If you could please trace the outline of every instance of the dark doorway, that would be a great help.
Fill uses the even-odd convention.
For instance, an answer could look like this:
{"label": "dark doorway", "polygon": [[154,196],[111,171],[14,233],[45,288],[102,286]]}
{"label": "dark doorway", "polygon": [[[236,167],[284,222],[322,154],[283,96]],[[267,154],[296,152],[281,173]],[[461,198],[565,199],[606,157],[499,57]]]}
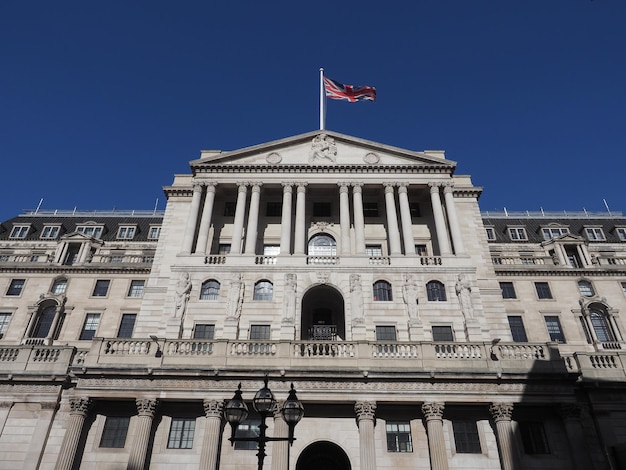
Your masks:
{"label": "dark doorway", "polygon": [[326,441],[321,441],[312,444],[303,450],[298,459],[296,465],[296,470],[351,470],[351,465],[348,457],[344,451],[336,444]]}
{"label": "dark doorway", "polygon": [[345,334],[345,325],[344,302],[342,295],[335,288],[325,285],[322,285],[311,288],[303,297],[302,302],[302,313],[301,336],[301,340],[327,340],[332,341],[338,339],[346,339]]}

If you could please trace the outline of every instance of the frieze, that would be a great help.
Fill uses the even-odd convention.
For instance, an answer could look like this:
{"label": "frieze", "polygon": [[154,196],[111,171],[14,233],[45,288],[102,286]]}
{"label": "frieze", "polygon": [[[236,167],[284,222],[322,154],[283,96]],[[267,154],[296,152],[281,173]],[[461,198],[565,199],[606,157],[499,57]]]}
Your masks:
{"label": "frieze", "polygon": [[0,384],[0,393],[9,394],[58,394],[61,385],[49,385],[9,384]]}

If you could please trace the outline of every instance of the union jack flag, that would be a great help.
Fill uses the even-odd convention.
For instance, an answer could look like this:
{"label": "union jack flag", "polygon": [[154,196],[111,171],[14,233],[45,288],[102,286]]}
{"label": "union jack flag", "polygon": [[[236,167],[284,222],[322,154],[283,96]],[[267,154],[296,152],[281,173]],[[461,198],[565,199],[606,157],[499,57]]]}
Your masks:
{"label": "union jack flag", "polygon": [[325,93],[328,98],[340,100],[346,100],[350,102],[365,100],[376,101],[376,90],[374,87],[366,86],[357,86],[345,85],[323,76],[325,91]]}

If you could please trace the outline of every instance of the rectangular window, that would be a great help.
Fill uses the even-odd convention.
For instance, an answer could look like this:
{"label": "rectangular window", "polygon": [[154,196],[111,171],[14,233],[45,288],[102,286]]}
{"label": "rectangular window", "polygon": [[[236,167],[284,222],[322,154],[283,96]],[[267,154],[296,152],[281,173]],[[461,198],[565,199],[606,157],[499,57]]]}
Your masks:
{"label": "rectangular window", "polygon": [[510,239],[514,241],[523,241],[527,240],[527,236],[525,228],[521,227],[509,227],[508,230]]}
{"label": "rectangular window", "polygon": [[593,241],[601,241],[605,240],[605,236],[603,232],[602,228],[589,227],[585,229],[585,230],[588,240]]}
{"label": "rectangular window", "polygon": [[8,289],[6,293],[7,296],[17,296],[21,295],[23,289],[25,284],[25,279],[12,279]]}
{"label": "rectangular window", "polygon": [[[261,424],[259,419],[247,419],[239,425],[236,432],[235,437],[250,438],[255,438],[259,437],[260,433],[260,424]],[[235,450],[256,450],[258,445],[256,441],[248,441],[246,442],[235,442],[234,445]]]}
{"label": "rectangular window", "polygon": [[128,297],[133,297],[138,298],[142,297],[144,289],[145,284],[145,280],[132,280],[129,289],[128,293]]}
{"label": "rectangular window", "polygon": [[270,340],[270,325],[250,325],[250,340]]}
{"label": "rectangular window", "polygon": [[381,257],[382,255],[382,246],[380,245],[366,245],[365,249],[366,253],[369,257]]}
{"label": "rectangular window", "polygon": [[150,226],[148,235],[148,239],[151,240],[156,240],[160,237],[161,227],[162,226]]}
{"label": "rectangular window", "polygon": [[219,244],[218,249],[218,254],[223,256],[229,254],[231,250],[231,244]]}
{"label": "rectangular window", "polygon": [[314,202],[313,205],[313,217],[330,217],[331,215],[331,203],[329,202]]}
{"label": "rectangular window", "polygon": [[11,317],[11,313],[0,313],[0,338],[6,333]]}
{"label": "rectangular window", "polygon": [[42,239],[55,239],[57,238],[60,231],[60,226],[44,226],[40,237]]}
{"label": "rectangular window", "polygon": [[136,227],[134,226],[122,226],[118,228],[117,239],[133,239],[135,235]]}
{"label": "rectangular window", "polygon": [[13,227],[11,232],[9,238],[14,239],[22,239],[26,237],[28,233],[30,226],[28,225],[19,225]]}
{"label": "rectangular window", "polygon": [[236,209],[236,203],[233,201],[226,201],[224,207],[224,214],[222,214],[226,217],[234,217]]}
{"label": "rectangular window", "polygon": [[418,244],[416,245],[415,246],[415,253],[420,256],[428,256],[427,245],[423,244]]}
{"label": "rectangular window", "polygon": [[456,453],[482,453],[480,442],[477,425],[476,421],[462,420],[456,420],[452,422],[456,449]]}
{"label": "rectangular window", "polygon": [[550,339],[552,341],[560,343],[566,343],[565,338],[561,326],[560,321],[558,316],[545,316],[545,321],[548,333],[549,333]]}
{"label": "rectangular window", "polygon": [[419,203],[413,202],[409,202],[409,206],[410,212],[412,218],[418,218],[422,216],[420,207]]}
{"label": "rectangular window", "polygon": [[378,204],[375,202],[363,202],[363,213],[364,217],[379,217]]}
{"label": "rectangular window", "polygon": [[516,294],[514,286],[512,282],[499,282],[502,294],[502,298],[505,299],[517,299]]}
{"label": "rectangular window", "polygon": [[280,217],[282,214],[282,202],[267,202],[266,207],[266,216],[269,217]]}
{"label": "rectangular window", "polygon": [[211,324],[196,324],[194,330],[194,339],[214,339],[215,325]]}
{"label": "rectangular window", "polygon": [[442,341],[449,342],[454,341],[453,332],[451,326],[432,326],[433,341]]}
{"label": "rectangular window", "polygon": [[519,428],[525,454],[550,454],[550,451],[544,427],[542,422],[528,421],[519,421]]}
{"label": "rectangular window", "polygon": [[553,298],[551,292],[548,282],[535,282],[535,286],[537,294],[538,299],[551,299]]}
{"label": "rectangular window", "polygon": [[487,239],[491,241],[492,241],[496,240],[496,236],[495,229],[492,227],[486,227],[485,229],[486,231]]}
{"label": "rectangular window", "polygon": [[615,229],[615,231],[620,241],[626,241],[626,228],[620,227],[619,227]]}
{"label": "rectangular window", "polygon": [[549,227],[547,228],[542,228],[542,233],[544,240],[550,240],[554,238],[556,238],[562,235],[569,233],[569,229],[565,227]]}
{"label": "rectangular window", "polygon": [[386,425],[387,449],[388,452],[413,452],[410,426],[409,422],[387,422]]}
{"label": "rectangular window", "polygon": [[396,330],[395,326],[376,326],[376,341],[396,341]]}
{"label": "rectangular window", "polygon": [[116,417],[109,416],[106,419],[100,442],[100,447],[105,448],[124,448],[130,420],[130,417]]}
{"label": "rectangular window", "polygon": [[132,336],[136,319],[136,314],[123,314],[118,333],[117,338],[131,338]]}
{"label": "rectangular window", "polygon": [[100,314],[94,313],[88,313],[85,320],[79,339],[80,340],[91,340],[95,336],[97,329],[99,325],[100,318]]}
{"label": "rectangular window", "polygon": [[77,226],[76,231],[85,235],[90,237],[97,238],[101,238],[103,231],[103,227],[101,226]]}
{"label": "rectangular window", "polygon": [[523,321],[521,316],[508,316],[508,320],[512,336],[514,342],[528,342],[527,337],[524,326]]}
{"label": "rectangular window", "polygon": [[172,418],[172,420],[169,434],[167,448],[174,449],[191,449],[193,446],[196,420],[192,418]]}
{"label": "rectangular window", "polygon": [[97,280],[93,291],[92,296],[97,297],[105,297],[107,296],[110,283],[110,280]]}

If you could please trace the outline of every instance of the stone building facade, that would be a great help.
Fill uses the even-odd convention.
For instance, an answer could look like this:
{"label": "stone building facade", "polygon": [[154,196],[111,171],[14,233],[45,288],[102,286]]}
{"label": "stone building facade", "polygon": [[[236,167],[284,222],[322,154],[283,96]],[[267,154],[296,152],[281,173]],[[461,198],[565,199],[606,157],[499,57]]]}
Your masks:
{"label": "stone building facade", "polygon": [[[456,164],[439,151],[414,152],[331,132],[318,131],[231,152],[206,151],[164,189],[168,200],[165,212],[27,212],[0,225],[0,468],[82,469],[257,468],[255,445],[240,442],[231,447],[222,409],[239,385],[249,401],[267,377],[277,400],[285,400],[292,382],[305,409],[292,447],[281,441],[268,444],[265,468],[326,469],[600,469],[625,467],[626,423],[626,325],[619,313],[626,308],[626,219],[620,214],[480,213],[478,201],[481,191],[468,176],[454,174]],[[287,427],[278,410],[268,424],[270,436],[286,436]],[[259,418],[252,413],[237,431],[241,437],[258,434]]]}

